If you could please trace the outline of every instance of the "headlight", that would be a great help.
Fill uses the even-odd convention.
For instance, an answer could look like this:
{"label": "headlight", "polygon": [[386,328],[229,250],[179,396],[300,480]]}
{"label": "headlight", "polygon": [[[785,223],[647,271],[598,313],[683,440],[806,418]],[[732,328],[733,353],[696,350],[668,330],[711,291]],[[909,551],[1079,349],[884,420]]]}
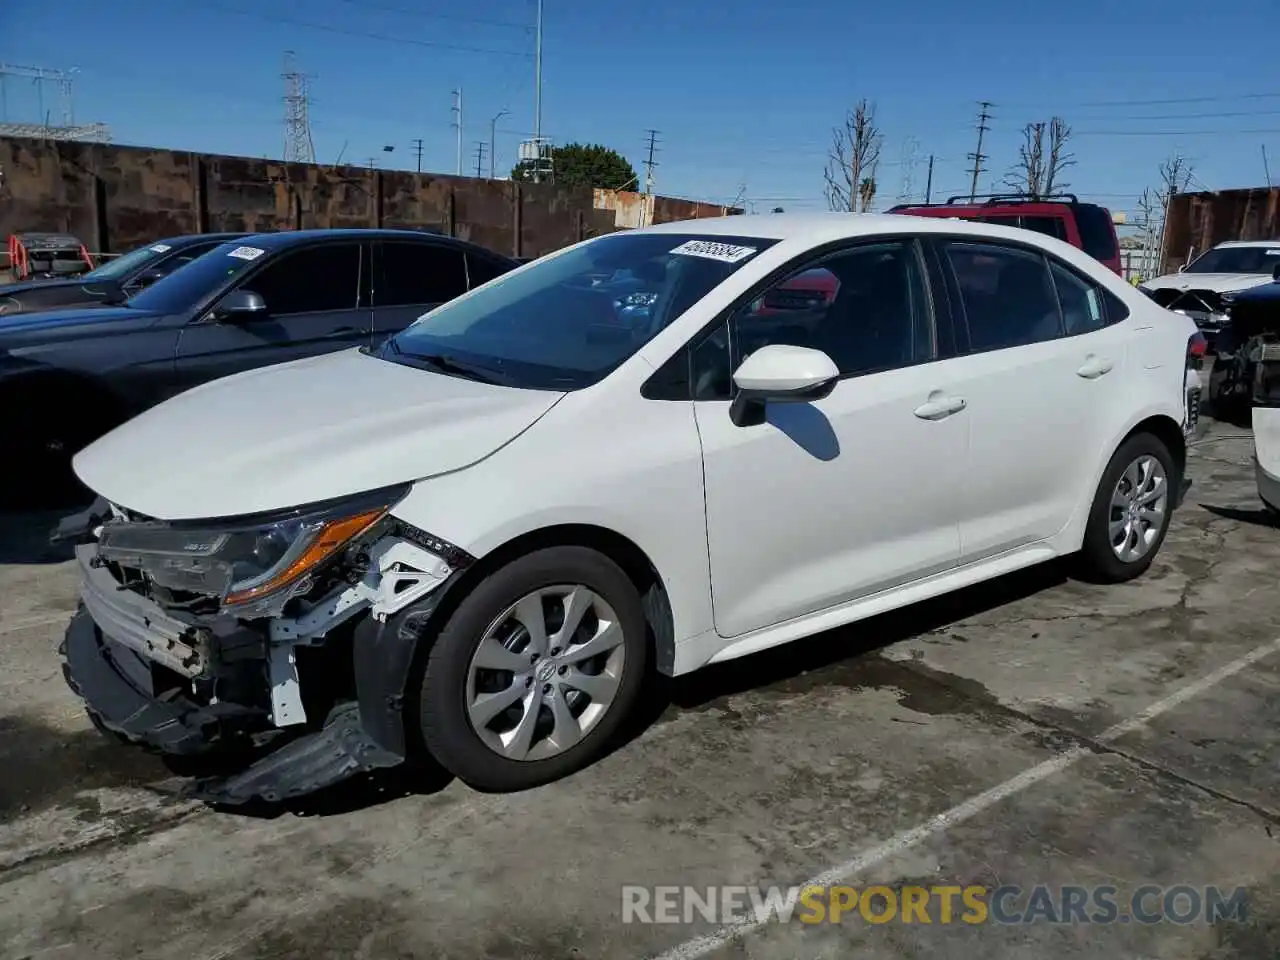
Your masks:
{"label": "headlight", "polygon": [[230,521],[193,525],[156,522],[104,524],[99,541],[99,553],[102,559],[143,570],[158,586],[217,598],[226,606],[242,611],[269,597],[276,604],[306,588],[314,570],[382,519],[407,489],[400,487],[337,504],[311,509],[303,508],[276,519],[267,518],[253,523]]}

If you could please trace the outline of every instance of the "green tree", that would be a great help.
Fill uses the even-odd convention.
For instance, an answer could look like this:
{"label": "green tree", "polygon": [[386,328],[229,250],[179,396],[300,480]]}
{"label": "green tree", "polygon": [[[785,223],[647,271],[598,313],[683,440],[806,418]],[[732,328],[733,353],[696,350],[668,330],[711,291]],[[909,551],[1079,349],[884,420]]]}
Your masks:
{"label": "green tree", "polygon": [[[636,172],[630,163],[616,151],[599,144],[570,143],[550,150],[552,165],[552,179],[558,184],[572,186],[584,186],[611,189],[638,189]],[[511,170],[512,180],[532,181],[533,164],[522,161]]]}

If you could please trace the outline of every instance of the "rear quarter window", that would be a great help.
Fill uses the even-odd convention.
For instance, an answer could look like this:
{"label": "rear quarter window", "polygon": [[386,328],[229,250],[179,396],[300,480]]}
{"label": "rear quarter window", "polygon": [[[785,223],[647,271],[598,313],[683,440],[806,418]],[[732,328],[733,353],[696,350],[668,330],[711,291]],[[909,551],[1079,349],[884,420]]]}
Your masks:
{"label": "rear quarter window", "polygon": [[1081,237],[1081,245],[1085,252],[1096,259],[1106,261],[1115,259],[1118,255],[1116,236],[1110,215],[1102,208],[1090,205],[1082,205],[1075,207],[1077,227]]}

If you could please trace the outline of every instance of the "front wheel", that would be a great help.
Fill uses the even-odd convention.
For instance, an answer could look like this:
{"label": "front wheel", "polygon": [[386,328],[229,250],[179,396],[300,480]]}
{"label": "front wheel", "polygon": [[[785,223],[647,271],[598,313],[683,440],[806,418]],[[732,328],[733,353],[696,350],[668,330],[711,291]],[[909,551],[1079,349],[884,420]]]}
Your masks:
{"label": "front wheel", "polygon": [[583,547],[567,546],[536,550],[498,569],[478,584],[451,615],[434,643],[424,670],[420,699],[421,730],[428,750],[444,768],[476,788],[497,791],[520,790],[559,779],[590,763],[604,752],[635,704],[647,666],[648,644],[640,594],[622,569],[605,555]]}
{"label": "front wheel", "polygon": [[1100,481],[1090,513],[1080,556],[1081,572],[1089,579],[1109,583],[1123,582],[1138,577],[1150,567],[1167,533],[1174,501],[1174,492],[1181,480],[1167,446],[1153,434],[1139,433],[1126,440],[1114,454]]}

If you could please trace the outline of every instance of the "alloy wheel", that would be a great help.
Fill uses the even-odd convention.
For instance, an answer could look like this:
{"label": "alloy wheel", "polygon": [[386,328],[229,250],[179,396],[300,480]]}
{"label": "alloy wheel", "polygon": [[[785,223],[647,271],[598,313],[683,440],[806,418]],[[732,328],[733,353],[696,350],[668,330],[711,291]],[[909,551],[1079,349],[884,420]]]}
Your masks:
{"label": "alloy wheel", "polygon": [[482,636],[468,667],[466,701],[469,720],[482,741],[493,751],[506,758],[519,761],[543,760],[564,752],[579,743],[604,717],[618,692],[626,658],[623,632],[617,614],[600,595],[581,584],[549,586],[525,595],[495,618]]}
{"label": "alloy wheel", "polygon": [[1109,518],[1109,534],[1111,546],[1117,558],[1126,563],[1132,563],[1145,556],[1159,537],[1165,520],[1169,499],[1169,484],[1165,469],[1156,457],[1144,454],[1133,461],[1123,472],[1114,489],[1111,500]]}

